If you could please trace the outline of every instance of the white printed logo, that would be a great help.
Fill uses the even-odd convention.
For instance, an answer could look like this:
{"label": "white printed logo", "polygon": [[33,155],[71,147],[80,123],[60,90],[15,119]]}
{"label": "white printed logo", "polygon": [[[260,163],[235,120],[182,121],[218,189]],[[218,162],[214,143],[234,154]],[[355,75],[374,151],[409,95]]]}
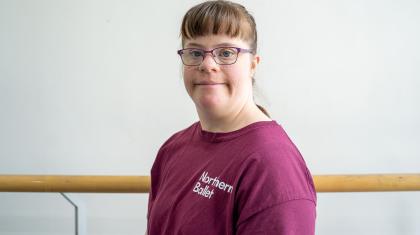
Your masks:
{"label": "white printed logo", "polygon": [[192,191],[200,195],[209,199],[210,199],[215,192],[212,186],[215,186],[215,188],[230,193],[232,192],[233,188],[232,186],[224,182],[217,177],[211,178],[213,177],[208,176],[208,172],[204,171]]}

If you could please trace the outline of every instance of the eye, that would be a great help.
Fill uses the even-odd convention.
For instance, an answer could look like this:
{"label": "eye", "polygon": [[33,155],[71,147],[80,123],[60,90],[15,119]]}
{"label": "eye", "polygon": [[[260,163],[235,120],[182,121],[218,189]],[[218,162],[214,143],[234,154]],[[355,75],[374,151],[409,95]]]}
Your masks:
{"label": "eye", "polygon": [[202,57],[203,53],[201,50],[194,49],[189,51],[189,55],[192,57]]}
{"label": "eye", "polygon": [[236,50],[233,48],[221,48],[218,53],[218,56],[224,58],[228,58],[232,57],[236,54]]}

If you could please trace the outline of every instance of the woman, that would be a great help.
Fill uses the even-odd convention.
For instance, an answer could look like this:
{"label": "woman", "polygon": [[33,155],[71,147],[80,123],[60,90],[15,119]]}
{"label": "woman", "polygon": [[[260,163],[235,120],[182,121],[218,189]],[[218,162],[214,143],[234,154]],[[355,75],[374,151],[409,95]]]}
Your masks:
{"label": "woman", "polygon": [[255,104],[253,97],[254,75],[260,59],[257,53],[257,35],[255,21],[242,5],[226,1],[210,1],[194,6],[185,14],[181,27],[182,49],[178,51],[183,64],[183,78],[187,92],[195,104],[199,120],[187,128],[172,135],[160,148],[151,171],[152,186],[149,197],[148,220],[148,234],[152,235],[186,234],[184,235],[207,234],[215,235],[222,234],[314,234],[316,211],[316,195],[311,175],[300,153],[279,124],[270,118],[263,108]]}

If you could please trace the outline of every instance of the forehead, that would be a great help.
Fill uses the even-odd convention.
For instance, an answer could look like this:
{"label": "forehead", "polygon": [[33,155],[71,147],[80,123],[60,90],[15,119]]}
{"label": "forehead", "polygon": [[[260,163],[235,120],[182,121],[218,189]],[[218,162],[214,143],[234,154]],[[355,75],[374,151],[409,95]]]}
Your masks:
{"label": "forehead", "polygon": [[226,35],[209,35],[205,36],[202,36],[191,39],[187,39],[184,46],[185,48],[190,47],[195,47],[208,49],[223,46],[231,46],[244,48],[248,48],[248,43],[247,43],[242,39],[237,37],[233,37],[233,38]]}

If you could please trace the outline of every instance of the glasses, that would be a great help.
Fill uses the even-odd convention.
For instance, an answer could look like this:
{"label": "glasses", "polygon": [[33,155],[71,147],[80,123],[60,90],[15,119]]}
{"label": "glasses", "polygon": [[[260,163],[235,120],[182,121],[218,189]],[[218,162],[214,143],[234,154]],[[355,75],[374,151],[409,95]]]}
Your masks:
{"label": "glasses", "polygon": [[195,48],[189,48],[178,50],[177,53],[179,54],[184,65],[189,66],[196,66],[200,65],[203,61],[207,53],[210,53],[215,62],[220,65],[230,65],[236,63],[238,56],[240,52],[245,53],[253,53],[252,49],[246,49],[234,47],[219,47],[208,51],[203,49]]}

